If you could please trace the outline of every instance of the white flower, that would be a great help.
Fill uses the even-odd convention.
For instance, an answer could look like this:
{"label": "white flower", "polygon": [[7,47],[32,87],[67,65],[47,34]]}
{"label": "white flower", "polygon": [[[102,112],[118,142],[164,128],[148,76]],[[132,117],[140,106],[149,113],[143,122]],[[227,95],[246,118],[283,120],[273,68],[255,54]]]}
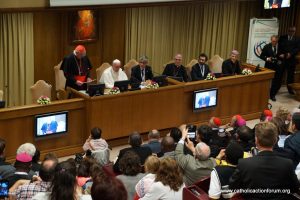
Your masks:
{"label": "white flower", "polygon": [[114,87],[110,89],[112,90],[109,91],[109,94],[119,94],[120,93],[120,89],[118,87]]}
{"label": "white flower", "polygon": [[149,83],[146,87],[146,89],[155,89],[159,88],[159,87],[158,83],[157,83],[153,81],[150,82],[152,83]]}
{"label": "white flower", "polygon": [[245,68],[242,70],[242,74],[245,75],[251,75],[252,73],[252,72],[249,68]]}
{"label": "white flower", "polygon": [[50,98],[46,96],[42,96],[38,98],[37,101],[38,104],[44,104],[42,105],[48,104],[52,103],[51,102]]}
{"label": "white flower", "polygon": [[206,78],[203,80],[215,80],[216,78],[212,73],[208,73]]}

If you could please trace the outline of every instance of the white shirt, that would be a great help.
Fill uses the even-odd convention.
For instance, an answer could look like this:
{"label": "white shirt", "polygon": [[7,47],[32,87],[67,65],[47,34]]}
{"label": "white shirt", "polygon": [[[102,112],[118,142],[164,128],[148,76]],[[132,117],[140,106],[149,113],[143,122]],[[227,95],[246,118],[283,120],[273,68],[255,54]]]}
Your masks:
{"label": "white shirt", "polygon": [[[210,184],[208,193],[209,197],[215,199],[219,199],[221,197],[222,191],[221,184],[219,180],[219,178],[215,170],[216,169],[212,170],[211,175]],[[230,198],[235,194],[233,193],[224,193],[223,196],[225,198]]]}
{"label": "white shirt", "polygon": [[101,77],[99,81],[101,83],[105,83],[105,87],[108,88],[113,88],[115,80],[116,81],[128,80],[127,76],[124,71],[120,68],[118,72],[116,72],[111,68],[113,67],[109,67],[103,72]]}
{"label": "white shirt", "polygon": [[148,193],[147,192],[143,198],[140,198],[140,200],[178,200],[182,200],[182,193],[183,189],[185,186],[184,184],[180,187],[178,191],[176,191],[172,190],[169,186],[164,185],[160,182],[154,182],[151,187]]}

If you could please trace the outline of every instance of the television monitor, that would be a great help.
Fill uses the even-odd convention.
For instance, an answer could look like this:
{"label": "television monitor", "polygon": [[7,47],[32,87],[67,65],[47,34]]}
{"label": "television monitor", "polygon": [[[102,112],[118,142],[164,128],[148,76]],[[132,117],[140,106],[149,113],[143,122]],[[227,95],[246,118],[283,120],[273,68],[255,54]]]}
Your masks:
{"label": "television monitor", "polygon": [[159,87],[167,86],[168,84],[167,80],[166,79],[167,76],[165,75],[158,75],[160,76],[156,76],[152,78],[152,81],[156,82],[157,84],[158,82]]}
{"label": "television monitor", "polygon": [[130,84],[130,80],[123,80],[121,81],[115,81],[114,83],[114,87],[118,87],[120,90],[120,92],[128,91],[128,85]]}
{"label": "television monitor", "polygon": [[89,84],[87,88],[87,94],[88,92],[89,96],[93,97],[91,96],[99,96],[104,94],[105,84]]}
{"label": "television monitor", "polygon": [[193,96],[193,111],[199,111],[205,109],[212,108],[217,106],[218,93],[218,89],[216,88],[209,88],[211,89],[200,90],[194,91]]}
{"label": "television monitor", "polygon": [[264,0],[264,9],[270,9],[285,8],[290,7],[290,1],[292,0]]}
{"label": "television monitor", "polygon": [[183,82],[183,80],[184,82],[183,77],[169,76],[167,77],[178,81],[181,82]]}
{"label": "television monitor", "polygon": [[64,112],[48,113],[43,114],[34,116],[34,130],[35,138],[46,138],[44,137],[59,135],[64,134],[68,132],[68,111],[62,111]]}

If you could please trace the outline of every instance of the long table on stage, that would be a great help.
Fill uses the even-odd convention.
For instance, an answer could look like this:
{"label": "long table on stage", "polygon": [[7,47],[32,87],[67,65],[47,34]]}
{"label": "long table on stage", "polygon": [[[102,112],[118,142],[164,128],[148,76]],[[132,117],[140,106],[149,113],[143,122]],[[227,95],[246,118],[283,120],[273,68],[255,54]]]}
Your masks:
{"label": "long table on stage", "polygon": [[[220,78],[208,81],[206,80],[193,82],[183,83],[170,79],[168,86],[155,89],[148,89],[126,92],[115,95],[108,95],[92,97],[72,89],[72,95],[77,98],[60,101],[54,101],[48,105],[29,105],[18,107],[0,109],[0,137],[7,141],[7,147],[6,151],[8,158],[14,158],[17,147],[24,142],[32,142],[41,150],[42,154],[49,152],[55,152],[60,156],[64,156],[80,152],[83,144],[90,133],[90,129],[98,125],[102,130],[102,137],[111,142],[116,141],[127,136],[134,131],[145,133],[152,129],[156,129],[160,130],[178,126],[183,123],[196,124],[206,123],[211,116],[217,116],[221,118],[224,123],[229,121],[230,117],[235,114],[242,114],[246,120],[258,118],[262,110],[266,108],[268,103],[270,82],[274,75],[273,71],[265,69],[259,72],[247,76],[239,75]],[[45,139],[46,140],[35,140],[33,132],[34,128],[34,115],[52,112],[69,111],[69,130],[67,134],[61,137]],[[217,106],[212,109],[204,110],[200,112],[193,112],[192,100],[194,91],[209,88],[218,88]]]}

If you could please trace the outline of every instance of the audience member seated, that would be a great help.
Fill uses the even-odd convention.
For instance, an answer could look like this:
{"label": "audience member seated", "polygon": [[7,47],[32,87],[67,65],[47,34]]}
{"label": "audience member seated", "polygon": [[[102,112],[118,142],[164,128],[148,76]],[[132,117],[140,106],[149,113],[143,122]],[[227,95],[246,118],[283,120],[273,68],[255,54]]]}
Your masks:
{"label": "audience member seated", "polygon": [[230,75],[241,74],[241,70],[239,61],[238,60],[239,52],[237,50],[233,50],[231,53],[230,58],[226,60],[222,63],[222,73],[225,75]]}
{"label": "audience member seated", "polygon": [[72,161],[68,160],[60,163],[56,165],[55,170],[54,176],[51,187],[51,191],[49,192],[41,192],[36,194],[32,199],[35,200],[59,200],[68,199],[73,200],[71,199],[82,200],[91,200],[91,196],[89,195],[82,195],[81,188],[77,185],[76,178],[76,166],[75,162],[70,162]]}
{"label": "audience member seated", "polygon": [[160,136],[160,134],[158,130],[151,130],[150,132],[149,130],[148,139],[148,143],[141,146],[145,147],[149,147],[152,151],[152,153],[159,154],[157,153],[161,152],[161,143],[159,142]]}
{"label": "audience member seated", "polygon": [[[188,132],[187,128],[182,126],[182,137],[180,141],[179,141],[175,150],[175,158],[178,164],[183,170],[183,174],[184,182],[186,185],[190,185],[204,177],[209,176],[213,168],[216,164],[214,159],[213,158],[209,158],[210,154],[210,147],[203,142],[199,142],[195,148],[193,142],[190,141],[187,136]],[[187,140],[186,146],[192,151],[194,156],[188,155],[184,155],[183,150],[183,148],[186,138]]]}
{"label": "audience member seated", "polygon": [[237,133],[236,133],[238,128],[242,126],[246,125],[246,122],[241,115],[237,114],[238,115],[234,115],[231,119],[230,123],[226,125],[226,128],[230,127],[233,129],[229,131],[231,137],[235,138],[237,137]]}
{"label": "audience member seated", "polygon": [[88,138],[83,146],[83,150],[85,151],[90,150],[92,151],[103,150],[107,148],[108,148],[108,146],[107,142],[103,139],[101,138],[102,130],[100,128],[96,127],[92,129],[89,138]]}
{"label": "audience member seated", "polygon": [[276,117],[278,117],[282,118],[282,119],[287,127],[288,131],[291,132],[292,132],[292,126],[291,128],[292,123],[291,125],[292,117],[291,112],[286,108],[282,106],[276,111]]}
{"label": "audience member seated", "polygon": [[[181,130],[179,128],[175,127],[173,129],[172,127],[170,131],[170,135],[174,140],[174,149],[176,148],[177,144],[178,143],[182,136]],[[191,150],[187,148],[185,144],[184,147],[184,154],[188,154],[192,155],[194,154],[190,151]]]}
{"label": "audience member seated", "polygon": [[260,122],[264,122],[271,121],[273,116],[273,114],[271,110],[267,109],[265,110],[261,113],[260,120]]}
{"label": "audience member seated", "polygon": [[238,128],[236,133],[237,133],[236,137],[237,142],[242,146],[244,152],[250,152],[252,147],[255,147],[254,141],[255,139],[255,137],[253,133],[252,129],[251,129],[247,126],[242,126]]}
{"label": "audience member seated", "polygon": [[57,158],[52,156],[46,155],[46,156],[41,165],[41,167],[39,171],[39,179],[31,183],[30,184],[30,180],[27,180],[27,184],[22,185],[18,187],[17,188],[15,192],[17,200],[31,200],[34,195],[40,192],[48,192],[50,191],[50,187],[54,176],[54,171],[56,166],[58,162]]}
{"label": "audience member seated", "polygon": [[284,147],[284,143],[286,139],[287,138],[291,135],[290,134],[287,129],[287,127],[282,118],[276,117],[275,117],[269,122],[271,122],[276,125],[276,126],[278,129],[278,141],[276,145],[274,145],[282,148]]}
{"label": "audience member seated", "polygon": [[175,159],[175,144],[174,139],[170,136],[166,136],[162,139],[161,144],[161,153],[158,154],[160,158],[170,157],[171,158]]}
{"label": "audience member seated", "polygon": [[139,133],[135,132],[129,136],[129,143],[131,146],[131,147],[120,150],[117,161],[115,163],[113,167],[115,173],[121,173],[120,169],[119,168],[119,162],[120,160],[127,151],[134,151],[139,156],[142,166],[149,155],[150,156],[152,153],[151,149],[148,147],[141,147],[142,141],[142,139]]}
{"label": "audience member seated", "polygon": [[209,189],[208,193],[210,198],[213,199],[218,199],[222,196],[224,199],[228,199],[232,197],[235,193],[225,192],[229,185],[229,180],[233,173],[236,168],[239,159],[243,158],[243,148],[237,143],[233,141],[234,142],[230,142],[226,148],[225,153],[225,157],[227,164],[228,165],[220,165],[215,167],[211,173],[211,176]]}
{"label": "audience member seated", "polygon": [[39,164],[40,158],[40,152],[37,148],[34,155],[32,158],[32,163],[31,170],[35,172],[35,173],[39,172],[41,168],[41,164]]}
{"label": "audience member seated", "polygon": [[13,175],[14,176],[9,177],[8,179],[9,183],[9,187],[13,186],[18,180],[23,179],[27,180],[31,180],[31,178],[29,174],[30,168],[31,170],[32,156],[26,153],[27,152],[23,152],[16,155],[16,160],[14,164],[15,169],[16,169]]}
{"label": "audience member seated", "polygon": [[[245,200],[262,199],[290,199],[288,195],[284,190],[292,193],[298,190],[299,186],[299,182],[295,173],[292,161],[288,159],[276,156],[276,155],[272,150],[277,141],[278,133],[276,126],[272,123],[268,122],[264,122],[257,125],[255,129],[255,137],[256,145],[259,150],[258,155],[250,158],[239,160],[237,167],[230,180],[230,189],[243,189],[242,195]],[[256,190],[256,193],[247,192],[247,190],[254,190],[259,189],[267,191],[268,192],[260,192]],[[280,189],[281,193],[276,192],[276,190]]]}
{"label": "audience member seated", "polygon": [[148,57],[146,56],[141,56],[139,59],[139,64],[136,66],[132,67],[131,72],[131,79],[130,79],[132,83],[137,83],[146,82],[147,80],[151,80],[153,77],[152,69],[151,66],[148,66]]}
{"label": "audience member seated", "polygon": [[94,180],[93,183],[91,190],[91,196],[93,200],[127,200],[127,192],[123,184],[120,180],[117,179],[112,177],[104,176],[104,177]]}
{"label": "audience member seated", "polygon": [[284,144],[284,148],[291,156],[293,158],[294,168],[299,164],[300,160],[300,113],[294,113],[294,114],[292,117],[292,130],[294,133],[286,139]]}
{"label": "audience member seated", "polygon": [[141,200],[167,199],[170,200],[182,200],[182,191],[184,187],[185,186],[183,182],[182,173],[180,168],[174,159],[170,158],[165,158],[160,161],[160,165],[156,175],[156,177],[155,181],[150,188],[149,192],[145,194],[145,195]]}
{"label": "audience member seated", "polygon": [[221,122],[220,118],[215,117],[211,117],[208,124],[212,129],[211,140],[209,144],[208,145],[210,146],[211,150],[211,157],[216,157],[220,151],[221,148],[226,148],[230,139],[228,132],[225,131],[225,129],[221,128],[222,123]]}
{"label": "audience member seated", "polygon": [[141,198],[145,196],[145,194],[149,192],[150,188],[154,182],[156,177],[156,175],[160,165],[160,159],[156,156],[152,156],[149,156],[146,161],[144,166],[146,175],[136,184],[135,189],[136,192],[135,199],[137,199]]}
{"label": "audience member seated", "polygon": [[6,144],[5,140],[4,140],[0,138],[0,175],[3,179],[7,179],[12,176],[13,176],[13,175],[15,171],[15,168],[9,163],[4,161],[6,160],[5,151]]}
{"label": "audience member seated", "polygon": [[78,186],[82,188],[83,193],[86,194],[86,192],[85,192],[88,186],[91,186],[93,181],[92,180],[92,174],[91,169],[93,164],[96,164],[96,161],[92,158],[85,157],[80,163],[77,170],[77,174],[76,178]]}
{"label": "audience member seated", "polygon": [[106,88],[113,88],[114,86],[114,82],[117,81],[128,80],[128,78],[124,71],[121,68],[121,64],[120,60],[116,59],[112,62],[112,66],[104,70],[101,77],[99,81],[100,83],[104,83]]}
{"label": "audience member seated", "polygon": [[204,80],[210,72],[209,66],[206,63],[208,59],[207,55],[203,53],[202,52],[199,56],[198,61],[192,68],[191,75],[192,81]]}
{"label": "audience member seated", "polygon": [[116,178],[122,181],[127,191],[127,199],[128,199],[132,200],[134,196],[135,192],[135,187],[139,180],[140,180],[146,175],[142,173],[141,172],[141,162],[139,157],[135,152],[131,151],[127,151],[122,157],[120,160],[119,165],[122,175],[118,175]]}
{"label": "audience member seated", "polygon": [[[213,143],[213,134],[218,134],[218,130],[216,130],[216,133],[214,133],[211,127],[207,125],[202,125],[197,128],[196,141],[197,143],[202,142],[203,142],[209,146],[211,151],[210,157],[216,157],[218,155],[219,151],[219,146],[217,144]],[[215,136],[214,138],[216,138]]]}
{"label": "audience member seated", "polygon": [[176,54],[174,58],[174,63],[168,64],[166,66],[162,74],[167,76],[180,77],[182,78],[184,82],[188,82],[188,78],[187,73],[185,68],[182,64],[182,55],[180,54]]}

